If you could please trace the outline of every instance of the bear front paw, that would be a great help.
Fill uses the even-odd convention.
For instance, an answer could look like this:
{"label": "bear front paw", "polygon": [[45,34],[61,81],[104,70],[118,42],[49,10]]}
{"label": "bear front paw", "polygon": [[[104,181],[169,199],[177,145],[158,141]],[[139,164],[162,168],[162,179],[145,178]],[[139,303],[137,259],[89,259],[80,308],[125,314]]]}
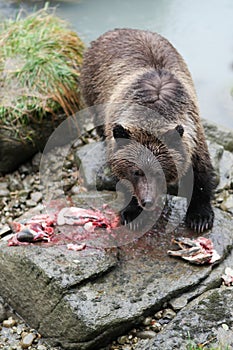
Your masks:
{"label": "bear front paw", "polygon": [[133,206],[131,205],[120,211],[120,215],[121,223],[122,225],[127,226],[132,230],[136,230],[139,229],[139,220],[137,220],[137,218],[140,214],[142,212],[142,208],[138,206]]}
{"label": "bear front paw", "polygon": [[212,228],[213,227],[214,217],[214,213],[212,208],[210,204],[208,203],[209,204],[198,206],[194,206],[190,205],[187,212],[185,222],[186,220],[186,225],[196,232],[201,233]]}

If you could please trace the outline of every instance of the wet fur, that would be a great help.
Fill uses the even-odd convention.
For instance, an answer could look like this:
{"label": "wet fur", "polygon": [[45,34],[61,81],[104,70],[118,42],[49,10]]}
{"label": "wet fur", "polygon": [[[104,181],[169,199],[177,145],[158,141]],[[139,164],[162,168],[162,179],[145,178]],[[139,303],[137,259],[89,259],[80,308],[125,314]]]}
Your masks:
{"label": "wet fur", "polygon": [[[186,224],[196,231],[201,232],[212,227],[214,216],[210,202],[215,184],[213,171],[205,139],[203,128],[200,121],[196,95],[191,76],[183,59],[173,46],[164,38],[158,34],[147,31],[128,29],[118,29],[105,33],[92,43],[85,55],[81,78],[82,93],[87,106],[104,104],[104,124],[102,128],[108,142],[108,152],[113,173],[121,179],[127,176],[133,163],[129,160],[133,153],[139,160],[139,166],[150,167],[153,175],[156,171],[153,157],[149,157],[146,163],[143,148],[150,150],[155,159],[160,162],[165,173],[168,184],[185,175],[191,165],[193,167],[194,177],[194,185],[192,198],[186,216]],[[117,130],[122,139],[130,140],[129,144],[119,145],[116,138]],[[124,222],[131,219],[126,209],[122,214]],[[178,131],[180,139],[173,141],[174,130]],[[130,211],[139,206],[133,197],[133,203],[130,207]],[[140,205],[139,194],[135,193]],[[142,145],[142,150],[138,149],[138,144]],[[145,112],[141,113],[143,108]]]}

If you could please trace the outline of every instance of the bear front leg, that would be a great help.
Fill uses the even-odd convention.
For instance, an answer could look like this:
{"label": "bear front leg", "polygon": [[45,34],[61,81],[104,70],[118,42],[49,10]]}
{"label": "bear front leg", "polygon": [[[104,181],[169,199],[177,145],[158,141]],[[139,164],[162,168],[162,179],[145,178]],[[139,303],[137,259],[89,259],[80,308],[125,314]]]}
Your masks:
{"label": "bear front leg", "polygon": [[194,230],[195,232],[200,233],[213,227],[214,217],[214,213],[211,204],[211,200],[213,196],[213,192],[215,187],[216,187],[216,183],[212,165],[211,164],[208,153],[205,153],[205,157],[197,155],[193,156],[193,163],[194,181],[192,198],[187,211],[185,220],[188,227]]}

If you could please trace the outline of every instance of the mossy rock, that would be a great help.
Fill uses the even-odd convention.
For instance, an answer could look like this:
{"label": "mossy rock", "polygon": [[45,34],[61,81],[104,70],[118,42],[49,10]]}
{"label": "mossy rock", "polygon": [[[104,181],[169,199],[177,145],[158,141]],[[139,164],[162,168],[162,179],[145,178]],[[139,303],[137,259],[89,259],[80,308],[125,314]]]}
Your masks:
{"label": "mossy rock", "polygon": [[84,46],[78,35],[69,28],[68,24],[54,15],[53,10],[43,9],[24,18],[18,17],[14,20],[6,21],[0,28],[0,172],[5,173],[13,170],[21,163],[25,161],[37,151],[43,149],[47,139],[56,126],[68,116],[77,112],[81,107],[81,102],[79,90],[79,78]]}

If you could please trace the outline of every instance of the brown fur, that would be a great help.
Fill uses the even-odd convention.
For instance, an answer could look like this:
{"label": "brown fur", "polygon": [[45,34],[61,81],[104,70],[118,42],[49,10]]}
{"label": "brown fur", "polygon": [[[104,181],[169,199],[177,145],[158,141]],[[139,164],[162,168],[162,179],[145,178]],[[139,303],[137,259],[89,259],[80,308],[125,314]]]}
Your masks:
{"label": "brown fur", "polygon": [[[128,169],[135,166],[129,159],[132,154],[136,155],[138,169],[150,168],[151,182],[156,173],[155,168],[159,168],[154,163],[159,161],[168,183],[176,181],[187,172],[189,165],[193,166],[195,180],[193,197],[191,203],[191,207],[195,207],[198,196],[202,196],[204,187],[203,203],[209,203],[213,188],[212,168],[202,126],[200,120],[196,94],[192,79],[184,60],[174,47],[164,38],[158,34],[147,31],[128,29],[117,29],[106,33],[93,42],[85,55],[81,78],[82,93],[87,106],[100,104],[104,106],[104,132],[109,144],[109,157],[114,174],[120,178],[127,177]],[[124,130],[131,143],[123,147],[118,144],[114,137],[114,129],[115,125],[120,125]],[[174,140],[174,129],[182,125],[183,129],[181,140]],[[142,157],[143,151],[140,147],[148,149],[152,155]],[[134,188],[136,193],[139,185],[135,184]],[[194,229],[199,230],[196,226],[201,224],[196,222]],[[145,190],[150,193],[149,187]],[[136,195],[141,205],[139,196]]]}

